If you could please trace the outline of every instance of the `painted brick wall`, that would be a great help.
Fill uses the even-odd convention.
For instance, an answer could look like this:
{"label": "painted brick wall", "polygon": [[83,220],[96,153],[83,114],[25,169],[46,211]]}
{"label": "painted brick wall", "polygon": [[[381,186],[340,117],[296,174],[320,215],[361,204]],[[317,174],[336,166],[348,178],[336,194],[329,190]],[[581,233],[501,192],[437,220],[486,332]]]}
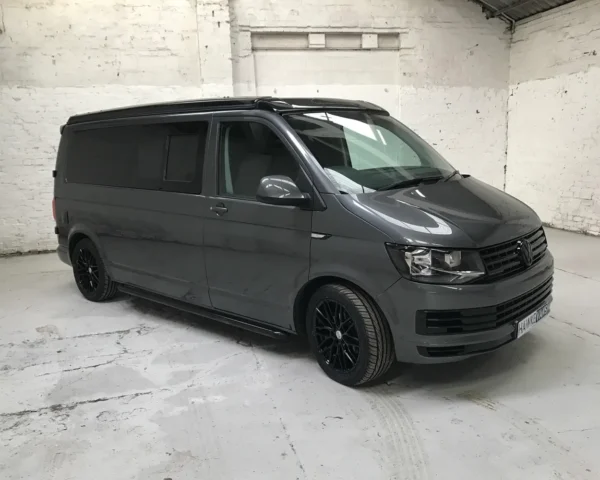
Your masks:
{"label": "painted brick wall", "polygon": [[54,167],[59,137],[59,127],[72,114],[133,104],[232,94],[230,38],[227,2],[216,0],[207,5],[188,0],[91,0],[84,2],[73,0],[0,0],[0,162],[0,254],[52,249],[56,246],[51,210],[53,182],[50,174]]}
{"label": "painted brick wall", "polygon": [[340,72],[332,82],[323,83],[321,72],[333,61],[326,56],[313,56],[302,65],[305,74],[291,75],[281,74],[282,82],[272,70],[283,62],[274,59],[270,67],[271,89],[261,89],[259,93],[309,95],[333,95],[365,98],[382,104],[439,149],[456,167],[498,187],[503,188],[506,151],[506,113],[509,48],[510,37],[503,22],[486,20],[479,6],[464,0],[382,0],[349,2],[345,0],[305,0],[301,5],[295,2],[264,0],[232,0],[232,26],[236,40],[233,47],[235,92],[242,94],[255,94],[261,72],[252,72],[257,65],[248,39],[252,32],[302,31],[327,32],[400,32],[400,49],[398,53],[396,84],[392,86],[389,74],[373,77],[370,72],[382,69],[380,56],[361,57],[343,84],[339,79],[345,76]]}
{"label": "painted brick wall", "polygon": [[[345,0],[309,0],[302,2],[263,0],[117,0],[0,0],[0,253],[52,249],[56,244],[51,216],[52,180],[50,173],[54,165],[60,125],[74,113],[131,104],[206,96],[217,96],[256,92],[256,74],[249,65],[254,62],[250,38],[253,32],[315,30],[371,32],[394,31],[400,34],[394,100],[389,108],[441,150],[458,168],[502,188],[506,145],[506,103],[508,92],[509,35],[503,22],[486,20],[478,6],[466,0],[378,0],[349,2]],[[384,95],[376,81],[370,80],[351,92],[367,99]],[[279,86],[298,89],[307,94],[314,94],[315,84]],[[336,91],[334,83],[328,82],[329,94]]]}
{"label": "painted brick wall", "polygon": [[518,25],[511,47],[507,191],[531,205],[540,215],[542,220],[556,227],[600,235],[600,0],[581,0]]}

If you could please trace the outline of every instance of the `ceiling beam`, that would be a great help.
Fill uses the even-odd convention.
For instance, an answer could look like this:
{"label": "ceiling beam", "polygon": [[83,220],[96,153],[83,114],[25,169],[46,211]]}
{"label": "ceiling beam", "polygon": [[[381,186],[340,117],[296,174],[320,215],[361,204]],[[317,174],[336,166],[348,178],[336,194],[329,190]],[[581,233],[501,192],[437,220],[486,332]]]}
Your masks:
{"label": "ceiling beam", "polygon": [[[494,6],[483,0],[472,0],[475,2],[483,6],[484,12],[487,12],[486,15],[487,18],[492,18],[492,14],[499,10]],[[516,22],[513,18],[506,14],[502,13],[497,13],[494,17],[499,16],[511,26],[511,31],[515,32],[514,31]]]}
{"label": "ceiling beam", "polygon": [[492,12],[491,17],[492,18],[502,15],[506,13],[515,8],[521,7],[526,5],[530,3],[535,0],[516,0],[512,2],[503,7]]}

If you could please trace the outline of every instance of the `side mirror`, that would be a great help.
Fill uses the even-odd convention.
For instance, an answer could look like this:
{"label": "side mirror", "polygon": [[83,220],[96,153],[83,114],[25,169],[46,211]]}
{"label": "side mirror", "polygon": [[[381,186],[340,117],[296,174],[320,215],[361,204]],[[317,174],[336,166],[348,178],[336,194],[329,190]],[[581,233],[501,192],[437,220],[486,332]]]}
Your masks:
{"label": "side mirror", "polygon": [[262,178],[259,185],[256,196],[259,201],[267,204],[285,206],[307,206],[310,202],[310,195],[302,193],[294,181],[290,177],[280,175],[267,176]]}

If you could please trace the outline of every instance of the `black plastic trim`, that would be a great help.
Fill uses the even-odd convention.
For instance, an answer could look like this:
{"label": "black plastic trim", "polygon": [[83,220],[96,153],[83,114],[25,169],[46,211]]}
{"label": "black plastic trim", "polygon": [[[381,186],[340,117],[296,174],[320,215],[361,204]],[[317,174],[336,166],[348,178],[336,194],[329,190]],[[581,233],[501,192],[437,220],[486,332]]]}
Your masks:
{"label": "black plastic trim", "polygon": [[523,318],[537,309],[552,299],[553,278],[551,277],[533,289],[510,300],[494,306],[452,310],[419,310],[416,314],[416,333],[420,335],[436,336],[473,333],[493,330]]}
{"label": "black plastic trim", "polygon": [[384,109],[369,102],[327,98],[286,98],[264,97],[239,97],[235,98],[205,99],[132,106],[75,115],[68,119],[67,125],[71,125],[106,120],[125,119],[146,116],[173,115],[208,112],[219,112],[237,110],[247,110],[260,109],[280,113],[307,111],[332,110],[366,110],[387,113]]}
{"label": "black plastic trim", "polygon": [[222,323],[273,338],[287,338],[289,335],[275,327],[264,324],[260,324],[252,320],[231,314],[194,305],[139,288],[129,285],[119,285],[119,290],[124,293],[165,305],[210,319]]}
{"label": "black plastic trim", "polygon": [[493,351],[507,344],[516,339],[516,335],[513,333],[496,340],[476,344],[427,347],[420,346],[416,348],[421,356],[439,358],[485,353]]}

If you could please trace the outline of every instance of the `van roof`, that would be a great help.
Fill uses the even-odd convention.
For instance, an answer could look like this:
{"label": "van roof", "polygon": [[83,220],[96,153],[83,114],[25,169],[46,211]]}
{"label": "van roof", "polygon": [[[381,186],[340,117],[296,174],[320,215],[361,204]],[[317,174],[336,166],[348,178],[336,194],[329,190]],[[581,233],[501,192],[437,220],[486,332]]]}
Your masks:
{"label": "van roof", "polygon": [[279,113],[287,113],[297,111],[339,110],[363,110],[387,113],[384,109],[369,102],[327,98],[287,98],[265,97],[235,97],[231,98],[205,99],[150,104],[125,107],[81,114],[70,117],[67,123],[69,125],[97,121],[127,118],[143,116],[166,115],[198,112],[260,109],[273,111]]}

